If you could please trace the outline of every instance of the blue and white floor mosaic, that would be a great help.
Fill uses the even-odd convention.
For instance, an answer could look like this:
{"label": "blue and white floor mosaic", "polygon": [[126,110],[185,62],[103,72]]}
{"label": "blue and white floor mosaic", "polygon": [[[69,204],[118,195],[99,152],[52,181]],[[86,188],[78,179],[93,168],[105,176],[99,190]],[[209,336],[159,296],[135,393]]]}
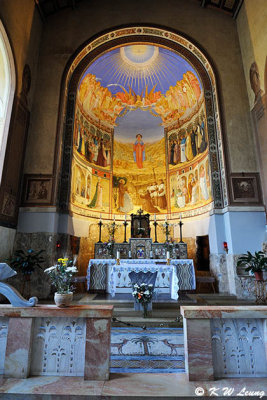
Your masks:
{"label": "blue and white floor mosaic", "polygon": [[120,327],[111,329],[111,367],[110,372],[115,373],[174,373],[185,372],[184,361],[184,351],[183,332],[182,328],[148,328],[144,330],[141,328],[123,328]]}

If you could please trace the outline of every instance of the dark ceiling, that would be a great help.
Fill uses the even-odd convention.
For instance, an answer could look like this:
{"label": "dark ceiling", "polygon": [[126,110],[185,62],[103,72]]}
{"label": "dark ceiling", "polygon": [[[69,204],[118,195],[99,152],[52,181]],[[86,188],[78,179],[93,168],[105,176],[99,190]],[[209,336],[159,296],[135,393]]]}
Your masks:
{"label": "dark ceiling", "polygon": [[[75,9],[81,1],[85,1],[85,0],[35,0],[36,5],[40,13],[43,20],[45,21],[47,17],[56,13],[64,9],[69,8]],[[227,13],[235,19],[237,16],[243,2],[243,0],[195,0],[198,1],[201,7],[213,8],[218,10],[218,11]],[[91,0],[86,0],[87,2]]]}

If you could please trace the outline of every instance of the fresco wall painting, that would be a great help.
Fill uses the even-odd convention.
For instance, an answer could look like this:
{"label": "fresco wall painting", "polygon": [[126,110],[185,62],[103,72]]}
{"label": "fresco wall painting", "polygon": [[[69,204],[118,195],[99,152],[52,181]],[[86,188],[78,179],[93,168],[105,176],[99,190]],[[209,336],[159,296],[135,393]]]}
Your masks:
{"label": "fresco wall painting", "polygon": [[73,142],[72,189],[71,201],[72,211],[86,215],[96,211],[119,214],[136,212],[140,208],[152,214],[163,214],[198,208],[206,205],[212,201],[210,186],[206,119],[202,86],[197,74],[189,63],[173,51],[153,45],[136,44],[113,49],[102,55],[86,69],[82,77],[78,89]]}

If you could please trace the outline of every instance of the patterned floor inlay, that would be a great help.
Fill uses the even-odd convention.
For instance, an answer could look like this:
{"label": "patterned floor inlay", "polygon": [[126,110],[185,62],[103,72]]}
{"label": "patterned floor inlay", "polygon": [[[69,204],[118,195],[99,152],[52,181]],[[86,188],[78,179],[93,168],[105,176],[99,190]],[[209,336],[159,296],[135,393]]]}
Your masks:
{"label": "patterned floor inlay", "polygon": [[141,328],[112,328],[111,335],[111,367],[110,372],[115,373],[172,373],[185,372],[184,361],[184,355],[183,332],[182,328],[148,328],[144,330]]}

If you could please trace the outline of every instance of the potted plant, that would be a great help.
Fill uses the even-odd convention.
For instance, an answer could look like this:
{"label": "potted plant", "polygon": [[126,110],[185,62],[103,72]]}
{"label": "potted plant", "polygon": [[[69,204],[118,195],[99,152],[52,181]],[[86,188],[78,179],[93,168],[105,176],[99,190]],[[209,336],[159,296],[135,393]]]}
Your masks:
{"label": "potted plant", "polygon": [[30,282],[32,273],[38,268],[42,270],[41,264],[45,261],[44,257],[41,254],[45,251],[43,250],[36,251],[32,249],[29,249],[25,251],[21,250],[16,250],[12,258],[11,257],[10,265],[14,270],[23,274],[24,279],[23,281],[22,294],[24,294],[25,284],[27,280],[29,289],[30,289]]}
{"label": "potted plant", "polygon": [[71,283],[73,274],[79,271],[77,269],[73,264],[73,261],[67,258],[61,259],[58,259],[56,264],[46,269],[44,272],[48,274],[51,280],[53,285],[56,289],[56,292],[54,296],[55,304],[59,307],[65,307],[69,306],[73,298],[73,293],[71,289]]}
{"label": "potted plant", "polygon": [[267,268],[267,258],[263,252],[261,251],[257,252],[256,251],[254,256],[248,250],[247,254],[244,254],[240,257],[239,258],[237,262],[237,266],[246,266],[245,271],[250,271],[255,274],[255,279],[261,281],[263,280],[263,273]]}

